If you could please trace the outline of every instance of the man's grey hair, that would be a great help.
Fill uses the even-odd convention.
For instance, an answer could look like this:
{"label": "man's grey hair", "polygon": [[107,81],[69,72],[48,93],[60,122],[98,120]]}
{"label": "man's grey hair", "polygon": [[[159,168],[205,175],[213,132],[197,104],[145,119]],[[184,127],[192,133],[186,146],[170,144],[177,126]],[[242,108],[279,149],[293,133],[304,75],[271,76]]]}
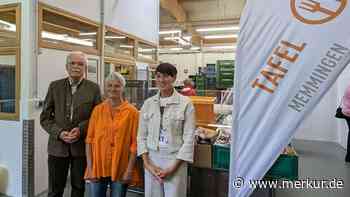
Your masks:
{"label": "man's grey hair", "polygon": [[85,60],[85,63],[86,67],[88,63],[88,59],[86,54],[80,51],[72,51],[74,52],[70,52],[67,56],[66,61],[66,65],[70,65],[71,63],[71,56],[74,55],[79,55],[83,56],[84,62]]}
{"label": "man's grey hair", "polygon": [[116,72],[111,72],[107,77],[105,80],[105,83],[109,83],[108,82],[113,80],[117,80],[121,83],[124,88],[126,84],[126,80],[125,79],[120,73]]}

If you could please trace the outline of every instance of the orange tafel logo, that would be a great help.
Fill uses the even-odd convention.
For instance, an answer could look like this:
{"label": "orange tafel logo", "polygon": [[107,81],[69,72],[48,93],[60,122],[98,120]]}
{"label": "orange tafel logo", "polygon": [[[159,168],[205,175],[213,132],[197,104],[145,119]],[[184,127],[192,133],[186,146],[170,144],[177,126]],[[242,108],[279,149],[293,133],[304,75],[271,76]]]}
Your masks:
{"label": "orange tafel logo", "polygon": [[295,17],[300,21],[306,24],[322,24],[328,22],[332,20],[342,13],[347,4],[347,0],[330,0],[322,2],[318,0],[291,0],[291,9],[294,16]]}

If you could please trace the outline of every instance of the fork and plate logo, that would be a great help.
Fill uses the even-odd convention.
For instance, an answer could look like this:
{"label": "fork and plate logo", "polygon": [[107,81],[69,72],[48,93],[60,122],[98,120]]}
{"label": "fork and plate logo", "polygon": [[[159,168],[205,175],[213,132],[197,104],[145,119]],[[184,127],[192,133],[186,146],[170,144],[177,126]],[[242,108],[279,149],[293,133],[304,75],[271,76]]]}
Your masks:
{"label": "fork and plate logo", "polygon": [[318,0],[291,0],[290,3],[291,8],[293,16],[296,18],[300,21],[306,24],[314,25],[323,24],[331,21],[340,15],[344,10],[347,4],[347,0],[322,0],[324,1]]}

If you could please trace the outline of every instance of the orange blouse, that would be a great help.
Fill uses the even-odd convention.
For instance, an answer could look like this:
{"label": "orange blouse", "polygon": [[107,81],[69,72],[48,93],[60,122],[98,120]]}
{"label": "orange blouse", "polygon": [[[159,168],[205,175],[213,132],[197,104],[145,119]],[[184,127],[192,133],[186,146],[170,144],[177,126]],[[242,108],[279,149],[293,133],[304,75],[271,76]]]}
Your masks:
{"label": "orange blouse", "polygon": [[[136,140],[139,117],[139,113],[137,109],[126,101],[125,101],[118,107],[113,109],[107,100],[95,107],[90,118],[87,136],[85,142],[91,145],[92,153],[91,152],[92,162],[92,178],[111,177],[112,181],[120,181],[122,178],[124,173],[127,169],[129,158],[129,154],[132,153],[136,154],[137,145]],[[140,180],[139,175],[134,167],[131,185],[139,184]]]}

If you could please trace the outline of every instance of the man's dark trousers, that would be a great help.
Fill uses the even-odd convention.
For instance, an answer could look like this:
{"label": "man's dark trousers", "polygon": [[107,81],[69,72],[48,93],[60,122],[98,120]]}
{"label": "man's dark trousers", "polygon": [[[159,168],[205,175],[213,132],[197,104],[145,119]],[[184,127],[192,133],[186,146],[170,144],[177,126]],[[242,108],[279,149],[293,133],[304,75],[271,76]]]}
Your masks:
{"label": "man's dark trousers", "polygon": [[71,157],[73,156],[65,157],[57,157],[50,155],[48,157],[49,179],[49,190],[48,197],[62,197],[63,195],[67,179],[69,168],[70,170],[70,179],[72,188],[71,193],[71,197],[84,197],[85,186],[85,182],[83,178],[84,176],[84,172],[86,168],[86,157]]}

